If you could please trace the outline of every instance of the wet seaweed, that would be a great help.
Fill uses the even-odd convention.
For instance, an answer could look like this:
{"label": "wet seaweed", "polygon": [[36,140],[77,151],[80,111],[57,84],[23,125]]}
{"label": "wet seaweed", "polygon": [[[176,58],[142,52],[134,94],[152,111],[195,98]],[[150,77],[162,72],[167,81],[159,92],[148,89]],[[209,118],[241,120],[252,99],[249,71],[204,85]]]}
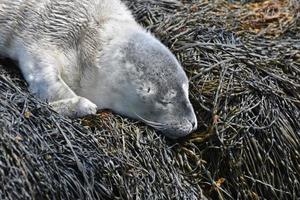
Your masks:
{"label": "wet seaweed", "polygon": [[[280,2],[282,9],[274,11],[275,18],[264,21],[258,6],[268,6],[271,1],[241,1],[241,3],[226,1],[159,0],[134,0],[126,2],[139,22],[164,42],[175,54],[182,64],[190,79],[190,95],[197,114],[199,126],[198,130],[190,136],[181,141],[170,141],[141,123],[118,116],[106,111],[77,120],[66,119],[52,111],[46,103],[38,100],[28,93],[26,85],[18,73],[10,70],[13,63],[5,61],[0,68],[0,164],[0,199],[198,199],[205,198],[202,193],[209,199],[297,199],[300,195],[300,64],[299,3],[293,0]],[[247,22],[257,20],[260,24],[254,28]]]}
{"label": "wet seaweed", "polygon": [[[172,159],[175,155],[171,147],[167,145],[164,139],[156,134],[153,130],[149,130],[145,127],[139,127],[137,123],[109,114],[97,118],[93,117],[82,119],[81,123],[66,119],[52,111],[47,104],[37,100],[17,84],[19,80],[13,80],[0,74],[0,93],[1,103],[0,110],[1,114],[0,121],[1,126],[0,133],[0,195],[1,199],[140,199],[196,199],[201,197],[200,188],[191,185],[183,176],[180,170],[176,168]],[[91,123],[98,128],[93,130],[91,124],[89,128],[86,123]]]}

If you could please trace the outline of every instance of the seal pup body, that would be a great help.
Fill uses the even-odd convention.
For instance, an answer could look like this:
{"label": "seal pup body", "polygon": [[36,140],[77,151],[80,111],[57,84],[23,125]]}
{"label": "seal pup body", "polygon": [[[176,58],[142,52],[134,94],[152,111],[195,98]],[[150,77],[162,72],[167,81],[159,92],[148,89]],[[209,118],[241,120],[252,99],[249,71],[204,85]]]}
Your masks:
{"label": "seal pup body", "polygon": [[188,80],[182,68],[172,53],[161,43],[137,24],[132,15],[125,5],[118,0],[0,0],[0,54],[18,61],[21,71],[29,85],[30,91],[42,99],[48,100],[54,109],[64,115],[72,117],[82,116],[96,113],[96,109],[110,109],[118,113],[140,120],[164,133],[169,137],[176,138],[186,135],[196,128],[197,122],[194,111],[188,97]]}

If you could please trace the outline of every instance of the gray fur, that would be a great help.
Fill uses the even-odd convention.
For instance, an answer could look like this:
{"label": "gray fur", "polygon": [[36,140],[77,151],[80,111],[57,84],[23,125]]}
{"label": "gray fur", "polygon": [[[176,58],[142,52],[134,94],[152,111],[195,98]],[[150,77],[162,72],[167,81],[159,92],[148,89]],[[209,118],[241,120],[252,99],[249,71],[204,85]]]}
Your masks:
{"label": "gray fur", "polygon": [[73,117],[94,114],[97,109],[111,109],[116,112],[133,118],[141,120],[166,134],[166,136],[173,138],[185,136],[197,127],[197,121],[192,106],[188,98],[188,80],[181,66],[169,50],[150,34],[137,24],[128,9],[118,0],[0,0],[0,54],[17,60],[24,76],[29,85],[31,92],[43,99],[47,99],[55,110],[67,116]]}

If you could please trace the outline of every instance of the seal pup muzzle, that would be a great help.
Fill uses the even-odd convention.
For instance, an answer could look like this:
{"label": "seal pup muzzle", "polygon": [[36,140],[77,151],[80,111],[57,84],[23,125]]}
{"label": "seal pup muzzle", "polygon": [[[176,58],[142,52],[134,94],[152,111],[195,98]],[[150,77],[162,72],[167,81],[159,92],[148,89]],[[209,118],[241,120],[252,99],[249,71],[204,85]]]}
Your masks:
{"label": "seal pup muzzle", "polygon": [[18,61],[21,71],[29,85],[30,91],[42,99],[48,100],[53,108],[58,112],[66,116],[77,117],[96,113],[97,109],[110,109],[115,112],[142,121],[160,131],[170,138],[176,138],[185,136],[197,128],[196,116],[188,97],[188,79],[183,69],[173,54],[160,42],[137,23],[130,12],[123,3],[118,0],[28,0],[0,0],[0,54]]}

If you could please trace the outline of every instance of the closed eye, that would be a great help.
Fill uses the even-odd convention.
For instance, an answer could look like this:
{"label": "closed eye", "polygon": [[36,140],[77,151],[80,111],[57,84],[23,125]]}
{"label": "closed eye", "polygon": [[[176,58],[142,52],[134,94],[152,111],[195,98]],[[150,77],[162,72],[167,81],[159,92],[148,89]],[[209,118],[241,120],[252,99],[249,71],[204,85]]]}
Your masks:
{"label": "closed eye", "polygon": [[163,100],[159,100],[158,102],[163,105],[168,105],[173,103],[171,101]]}

